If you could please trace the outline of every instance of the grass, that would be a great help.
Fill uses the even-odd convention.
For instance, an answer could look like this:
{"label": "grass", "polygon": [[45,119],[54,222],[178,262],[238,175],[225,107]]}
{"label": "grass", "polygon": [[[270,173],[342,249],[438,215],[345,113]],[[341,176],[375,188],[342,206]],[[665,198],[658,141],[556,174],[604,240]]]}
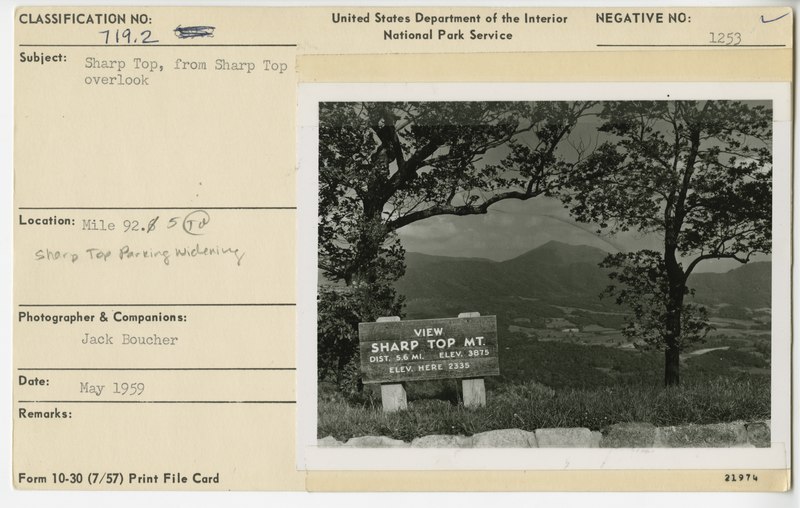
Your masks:
{"label": "grass", "polygon": [[407,441],[429,434],[469,435],[490,430],[516,428],[532,431],[538,428],[567,427],[586,427],[592,430],[602,430],[615,423],[642,422],[662,426],[762,420],[770,418],[770,385],[767,376],[743,377],[724,377],[668,389],[659,386],[634,384],[597,388],[565,388],[554,390],[535,382],[507,384],[488,391],[486,408],[469,409],[445,400],[431,399],[411,400],[407,410],[386,414],[382,412],[379,398],[370,397],[360,404],[349,403],[333,391],[321,389],[318,412],[318,434],[320,438],[330,435],[342,441],[356,436],[381,435]]}

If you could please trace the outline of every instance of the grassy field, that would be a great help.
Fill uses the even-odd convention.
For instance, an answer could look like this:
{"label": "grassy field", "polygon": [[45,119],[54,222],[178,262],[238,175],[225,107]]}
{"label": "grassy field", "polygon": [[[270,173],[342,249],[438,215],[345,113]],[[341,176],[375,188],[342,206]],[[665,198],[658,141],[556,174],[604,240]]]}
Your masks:
{"label": "grassy field", "polygon": [[[499,354],[502,376],[487,379],[490,389],[501,385],[534,381],[556,389],[609,387],[625,384],[659,385],[663,379],[664,352],[636,350],[632,347],[621,347],[612,342],[603,342],[604,336],[598,334],[580,333],[573,339],[552,340],[528,336],[518,331],[504,334],[500,342]],[[704,342],[688,349],[681,362],[681,375],[683,380],[690,384],[702,384],[721,377],[735,377],[742,373],[769,376],[771,362],[770,353],[770,338],[768,334],[751,336],[737,335],[713,335]],[[710,350],[703,354],[693,355],[696,350]]]}
{"label": "grassy field", "polygon": [[[413,382],[406,385],[410,409],[394,414],[382,414],[377,386],[366,387],[363,393],[352,393],[346,398],[330,383],[320,382],[318,436],[332,435],[341,440],[356,436],[381,435],[406,440],[430,434],[469,434],[491,430],[515,428],[532,431],[538,428],[579,427],[600,430],[617,423],[640,422],[660,426],[761,420],[770,418],[771,339],[769,331],[769,312],[729,307],[713,308],[712,322],[716,328],[704,341],[687,348],[681,356],[681,387],[663,389],[664,352],[637,349],[618,329],[625,316],[590,302],[543,306],[538,317],[530,308],[536,301],[508,299],[508,305],[482,313],[498,315],[500,376],[486,378],[487,407],[471,411],[461,407],[458,380]],[[461,309],[478,307],[459,303]],[[524,303],[521,308],[514,307],[518,300]],[[447,315],[444,310],[427,311]]]}
{"label": "grassy field", "polygon": [[[342,441],[356,436],[380,435],[408,441],[425,435],[436,434],[469,435],[490,430],[516,428],[532,431],[538,428],[567,427],[586,427],[592,430],[601,430],[616,423],[631,422],[647,422],[657,426],[762,420],[770,418],[770,389],[768,376],[738,376],[686,383],[677,388],[665,389],[657,385],[629,384],[595,388],[565,388],[554,390],[535,382],[501,384],[488,391],[486,408],[468,409],[447,399],[457,392],[458,383],[451,381],[450,393],[441,393],[441,398],[419,398],[410,401],[408,410],[387,414],[381,412],[380,397],[369,393],[360,404],[345,401],[333,388],[321,384],[318,413],[318,434],[320,438],[330,435]],[[446,392],[447,382],[440,385]]]}

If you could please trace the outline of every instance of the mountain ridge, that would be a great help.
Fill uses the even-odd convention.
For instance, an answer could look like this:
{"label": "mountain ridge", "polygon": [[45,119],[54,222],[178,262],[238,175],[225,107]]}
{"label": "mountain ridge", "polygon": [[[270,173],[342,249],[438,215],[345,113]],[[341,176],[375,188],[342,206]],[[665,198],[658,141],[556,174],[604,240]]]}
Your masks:
{"label": "mountain ridge", "polygon": [[[415,299],[448,298],[456,300],[496,299],[504,297],[532,298],[548,302],[554,305],[569,305],[571,300],[612,308],[616,306],[611,298],[599,303],[599,294],[613,282],[607,276],[608,271],[598,265],[609,253],[594,246],[569,244],[553,240],[509,260],[497,261],[481,258],[453,257],[410,252],[406,253],[406,273],[396,284],[396,289],[410,301]],[[692,300],[711,305],[727,304],[753,308],[769,307],[771,295],[771,261],[749,263],[722,273],[697,273],[690,277],[689,286],[695,290]]]}

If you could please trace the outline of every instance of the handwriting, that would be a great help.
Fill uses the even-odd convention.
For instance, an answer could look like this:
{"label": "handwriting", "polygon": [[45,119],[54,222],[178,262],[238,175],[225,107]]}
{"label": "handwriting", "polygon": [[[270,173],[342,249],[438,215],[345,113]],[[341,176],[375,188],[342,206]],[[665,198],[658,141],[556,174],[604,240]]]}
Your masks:
{"label": "handwriting", "polygon": [[169,267],[173,260],[182,258],[187,259],[210,257],[225,258],[232,259],[237,266],[241,266],[245,251],[237,247],[214,245],[202,245],[196,242],[192,245],[164,248],[141,248],[133,247],[127,244],[115,249],[89,247],[82,252],[47,248],[39,249],[34,252],[34,260],[74,264],[84,260],[91,262],[101,262],[135,260],[155,260]]}
{"label": "handwriting", "polygon": [[202,229],[211,221],[209,214],[204,210],[196,210],[184,216],[183,225],[183,230],[190,235],[202,235]]}
{"label": "handwriting", "polygon": [[761,22],[765,24],[767,23],[771,23],[775,21],[779,20],[787,16],[789,14],[788,12],[776,18],[768,20],[765,19],[764,15],[761,15]]}

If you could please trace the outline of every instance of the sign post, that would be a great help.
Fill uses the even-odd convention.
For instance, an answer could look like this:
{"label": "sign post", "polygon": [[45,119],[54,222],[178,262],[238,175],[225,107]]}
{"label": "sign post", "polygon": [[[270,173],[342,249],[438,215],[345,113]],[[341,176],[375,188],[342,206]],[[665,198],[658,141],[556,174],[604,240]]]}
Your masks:
{"label": "sign post", "polygon": [[[462,385],[463,403],[465,407],[485,407],[486,403],[485,384],[483,378],[470,378],[462,380]],[[458,318],[462,318],[479,317],[481,313],[477,312],[467,312],[458,314]]]}
{"label": "sign post", "polygon": [[484,407],[486,403],[485,383],[483,378],[478,378],[474,379],[462,379],[463,402],[465,407]]}
{"label": "sign post", "polygon": [[[407,397],[405,389],[402,383],[381,383],[381,396],[383,412],[391,412],[407,409]],[[391,316],[389,317],[379,317],[376,322],[380,323],[385,322],[400,322],[400,316]]]}
{"label": "sign post", "polygon": [[465,407],[480,407],[486,404],[484,377],[499,374],[496,316],[484,316],[474,312],[461,314],[457,318],[400,321],[399,317],[379,318],[375,323],[359,323],[359,332],[362,378],[364,383],[380,383],[383,407],[385,413],[407,408],[406,393],[402,383],[407,381],[462,378],[463,399]]}

